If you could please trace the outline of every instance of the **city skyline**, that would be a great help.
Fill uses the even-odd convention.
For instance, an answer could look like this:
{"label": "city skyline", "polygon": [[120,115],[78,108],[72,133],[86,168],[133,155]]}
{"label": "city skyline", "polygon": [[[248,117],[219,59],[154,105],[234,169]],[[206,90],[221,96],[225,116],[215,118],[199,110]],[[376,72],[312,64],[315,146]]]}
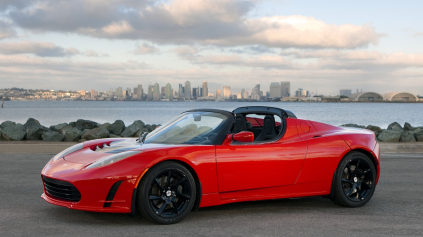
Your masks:
{"label": "city skyline", "polygon": [[50,0],[17,1],[0,2],[0,86],[4,88],[16,87],[60,89],[64,87],[77,91],[81,85],[104,91],[117,85],[127,88],[139,83],[152,82],[162,85],[169,83],[176,89],[181,82],[189,81],[201,87],[202,81],[210,81],[208,88],[214,90],[228,86],[234,91],[241,91],[246,83],[250,85],[260,84],[264,88],[268,88],[272,82],[290,81],[292,90],[297,87],[329,95],[337,95],[339,88],[350,88],[356,90],[383,92],[393,90],[421,94],[423,89],[423,48],[420,43],[423,38],[423,19],[420,12],[423,2],[410,0],[401,2],[371,1],[341,2],[332,0],[316,1],[193,0],[140,1],[120,0],[115,1],[97,0],[54,1]]}

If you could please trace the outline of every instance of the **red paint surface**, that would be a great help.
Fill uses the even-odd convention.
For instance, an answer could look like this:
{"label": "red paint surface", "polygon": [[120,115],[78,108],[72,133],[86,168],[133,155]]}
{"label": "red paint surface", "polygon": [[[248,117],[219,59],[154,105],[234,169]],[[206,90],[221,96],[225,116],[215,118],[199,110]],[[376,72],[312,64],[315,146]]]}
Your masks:
{"label": "red paint surface", "polygon": [[[375,162],[379,179],[380,165],[380,150],[372,132],[364,130],[355,130],[336,127],[312,121],[288,118],[286,122],[286,130],[284,136],[277,141],[260,144],[233,142],[232,134],[228,134],[222,145],[155,145],[145,144],[137,150],[142,150],[143,152],[110,165],[91,169],[83,169],[86,165],[109,154],[93,151],[98,146],[122,139],[103,139],[86,142],[83,149],[54,162],[49,162],[44,168],[41,174],[51,178],[70,182],[81,192],[81,200],[76,203],[56,199],[44,193],[41,197],[49,203],[74,209],[101,212],[114,212],[127,213],[131,212],[132,196],[137,180],[146,168],[150,168],[161,162],[172,160],[182,163],[193,170],[201,183],[202,187],[202,196],[201,207],[217,205],[233,202],[255,200],[322,195],[326,195],[330,193],[333,175],[342,157],[352,150],[367,151]],[[107,195],[113,183],[123,180],[110,207],[103,207]],[[260,119],[254,119],[254,124],[247,118],[255,126],[260,126]]]}

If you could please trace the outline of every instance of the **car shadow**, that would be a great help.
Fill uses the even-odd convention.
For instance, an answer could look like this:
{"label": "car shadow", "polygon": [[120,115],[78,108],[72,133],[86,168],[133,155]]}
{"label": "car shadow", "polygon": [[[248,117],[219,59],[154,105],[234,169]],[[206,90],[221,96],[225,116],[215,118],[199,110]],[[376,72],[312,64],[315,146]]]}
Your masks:
{"label": "car shadow", "polygon": [[[202,221],[223,217],[236,217],[242,215],[255,215],[259,214],[264,215],[271,213],[276,213],[280,214],[289,213],[303,213],[310,210],[328,212],[334,209],[344,209],[332,203],[329,199],[318,197],[306,197],[304,198],[298,198],[242,202],[202,208],[195,212],[191,212],[182,222],[186,223]],[[128,214],[110,213],[100,213],[74,210],[53,206],[44,211],[48,216],[56,221],[84,225],[88,224],[101,226],[108,225],[115,226],[113,225],[126,226],[155,225],[142,217],[138,211],[134,218]]]}

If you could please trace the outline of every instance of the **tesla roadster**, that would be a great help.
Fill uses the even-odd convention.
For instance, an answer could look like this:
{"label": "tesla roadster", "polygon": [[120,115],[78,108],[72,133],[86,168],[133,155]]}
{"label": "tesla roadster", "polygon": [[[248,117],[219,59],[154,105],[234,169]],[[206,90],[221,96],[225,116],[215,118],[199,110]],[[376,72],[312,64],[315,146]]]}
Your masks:
{"label": "tesla roadster", "polygon": [[74,209],[98,212],[129,213],[134,215],[137,209],[146,219],[162,224],[172,224],[180,221],[197,208],[237,202],[310,196],[322,196],[330,198],[334,203],[348,207],[361,207],[371,199],[379,178],[380,168],[379,164],[380,150],[373,132],[363,129],[343,128],[313,121],[298,119],[292,112],[278,108],[255,106],[238,108],[231,112],[211,109],[192,110],[185,112],[148,134],[143,134],[138,138],[110,138],[89,141],[72,146],[53,157],[42,170],[41,175],[44,186],[44,192],[41,197],[49,203]]}

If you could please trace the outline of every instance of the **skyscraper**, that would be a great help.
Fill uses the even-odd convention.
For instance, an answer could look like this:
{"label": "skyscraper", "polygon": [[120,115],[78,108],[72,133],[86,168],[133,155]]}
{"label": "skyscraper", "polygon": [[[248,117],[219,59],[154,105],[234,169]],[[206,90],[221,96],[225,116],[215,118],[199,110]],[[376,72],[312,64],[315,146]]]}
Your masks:
{"label": "skyscraper", "polygon": [[148,87],[148,93],[147,91],[148,98],[147,96],[148,100],[153,100],[153,95],[154,89],[153,85],[149,84]]}
{"label": "skyscraper", "polygon": [[186,80],[184,90],[185,99],[190,100],[191,100],[191,84],[188,80],[187,82]]}
{"label": "skyscraper", "polygon": [[260,100],[260,84],[256,84],[254,88],[252,89],[251,98],[251,99],[256,100]]}
{"label": "skyscraper", "polygon": [[178,95],[178,97],[183,98],[184,96],[184,88],[182,84],[179,84]]}
{"label": "skyscraper", "polygon": [[290,82],[288,81],[281,81],[281,97],[289,97],[290,95]]}
{"label": "skyscraper", "polygon": [[171,86],[170,83],[167,83],[165,89],[165,98],[168,99],[170,100],[168,101],[172,101],[173,99],[173,91]]}
{"label": "skyscraper", "polygon": [[280,98],[281,96],[281,87],[279,83],[277,82],[272,82],[270,85],[270,91],[269,89],[270,94],[269,97],[272,98]]}
{"label": "skyscraper", "polygon": [[223,89],[223,95],[225,99],[230,99],[231,95],[231,87],[227,86],[224,86]]}
{"label": "skyscraper", "polygon": [[153,100],[157,101],[160,100],[160,87],[158,83],[156,83],[154,84],[153,93]]}
{"label": "skyscraper", "polygon": [[143,89],[141,84],[138,84],[137,88],[137,92],[136,95],[137,93],[137,98],[141,99],[145,96],[144,95]]}
{"label": "skyscraper", "polygon": [[216,92],[216,98],[221,98],[222,97],[221,90],[222,89],[217,89]]}
{"label": "skyscraper", "polygon": [[117,87],[115,93],[118,98],[122,98],[123,96],[123,94],[122,87],[118,87],[118,89]]}
{"label": "skyscraper", "polygon": [[200,96],[204,97],[207,97],[208,95],[208,85],[207,81],[204,81],[202,85],[202,95]]}

